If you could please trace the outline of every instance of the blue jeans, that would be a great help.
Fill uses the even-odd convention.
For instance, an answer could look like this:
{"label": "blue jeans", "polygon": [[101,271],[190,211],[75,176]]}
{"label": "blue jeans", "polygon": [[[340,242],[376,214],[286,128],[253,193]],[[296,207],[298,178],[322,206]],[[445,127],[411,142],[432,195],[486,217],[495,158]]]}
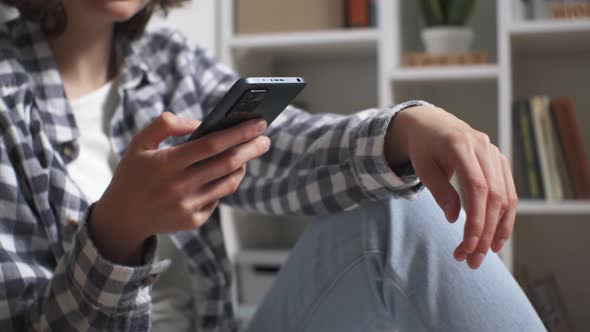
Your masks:
{"label": "blue jeans", "polygon": [[424,190],[416,201],[392,200],[377,203],[348,212],[319,219],[308,228],[293,250],[291,256],[281,270],[276,282],[250,324],[248,332],[283,332],[414,331],[546,331],[538,316],[520,288],[497,255],[490,252],[479,269],[474,271],[453,259],[452,252],[461,240],[466,213],[462,212],[456,224],[450,226],[428,190]]}

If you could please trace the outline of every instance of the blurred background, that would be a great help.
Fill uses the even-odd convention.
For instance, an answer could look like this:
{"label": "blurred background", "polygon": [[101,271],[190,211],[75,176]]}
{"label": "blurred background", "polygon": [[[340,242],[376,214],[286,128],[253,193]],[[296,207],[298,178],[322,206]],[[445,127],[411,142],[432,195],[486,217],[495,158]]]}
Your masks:
{"label": "blurred background", "polygon": [[[191,4],[155,21],[152,25],[170,25],[180,29],[193,41],[204,46],[244,76],[303,76],[310,85],[295,103],[311,112],[333,112],[345,114],[368,108],[385,106],[412,99],[427,100],[455,114],[477,129],[486,132],[512,162],[520,198],[515,235],[501,256],[507,266],[515,275],[550,331],[590,331],[590,169],[587,162],[590,149],[590,1],[514,0],[296,0],[194,0]],[[310,220],[299,217],[267,217],[224,208],[222,214],[227,245],[237,273],[235,294],[241,316],[248,319],[268,289],[291,247]]]}

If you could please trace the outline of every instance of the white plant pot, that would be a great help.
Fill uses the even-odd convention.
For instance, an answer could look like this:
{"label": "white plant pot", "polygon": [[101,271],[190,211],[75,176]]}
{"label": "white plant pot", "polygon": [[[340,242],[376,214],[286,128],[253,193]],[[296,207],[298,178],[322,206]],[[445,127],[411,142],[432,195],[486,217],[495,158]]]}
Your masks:
{"label": "white plant pot", "polygon": [[447,27],[440,27],[424,28],[422,31],[422,39],[427,53],[437,54],[460,53],[468,52],[471,48],[474,37],[474,33],[472,29],[468,27]]}

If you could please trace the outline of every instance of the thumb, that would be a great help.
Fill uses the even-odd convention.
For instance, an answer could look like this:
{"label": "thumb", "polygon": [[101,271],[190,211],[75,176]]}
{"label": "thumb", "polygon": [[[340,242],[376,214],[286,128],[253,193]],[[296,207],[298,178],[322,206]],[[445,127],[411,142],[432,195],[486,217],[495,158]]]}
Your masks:
{"label": "thumb", "polygon": [[142,130],[134,137],[133,142],[135,147],[142,150],[152,150],[157,149],[160,143],[169,137],[174,136],[183,136],[191,133],[200,125],[201,121],[178,117],[172,113],[168,112],[164,112],[147,127]]}
{"label": "thumb", "polygon": [[417,165],[421,165],[423,167],[417,167],[416,170],[418,176],[425,186],[429,189],[437,203],[443,210],[448,221],[452,223],[457,220],[461,206],[459,195],[451,183],[450,180],[452,176],[452,170],[447,170],[442,167],[435,160],[428,160],[427,162],[417,163]]}

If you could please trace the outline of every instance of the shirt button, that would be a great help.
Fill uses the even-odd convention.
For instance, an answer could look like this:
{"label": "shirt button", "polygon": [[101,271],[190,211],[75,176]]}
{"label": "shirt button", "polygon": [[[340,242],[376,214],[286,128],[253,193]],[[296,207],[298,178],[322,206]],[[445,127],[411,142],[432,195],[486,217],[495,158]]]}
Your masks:
{"label": "shirt button", "polygon": [[69,226],[75,229],[76,227],[77,229],[78,224],[78,220],[74,219],[69,219],[67,222]]}
{"label": "shirt button", "polygon": [[152,286],[155,282],[157,278],[157,275],[155,274],[153,274],[148,276],[143,280],[142,284],[147,287],[148,287]]}
{"label": "shirt button", "polygon": [[72,147],[68,145],[65,145],[62,150],[62,154],[67,157],[70,158],[74,155],[74,151]]}

